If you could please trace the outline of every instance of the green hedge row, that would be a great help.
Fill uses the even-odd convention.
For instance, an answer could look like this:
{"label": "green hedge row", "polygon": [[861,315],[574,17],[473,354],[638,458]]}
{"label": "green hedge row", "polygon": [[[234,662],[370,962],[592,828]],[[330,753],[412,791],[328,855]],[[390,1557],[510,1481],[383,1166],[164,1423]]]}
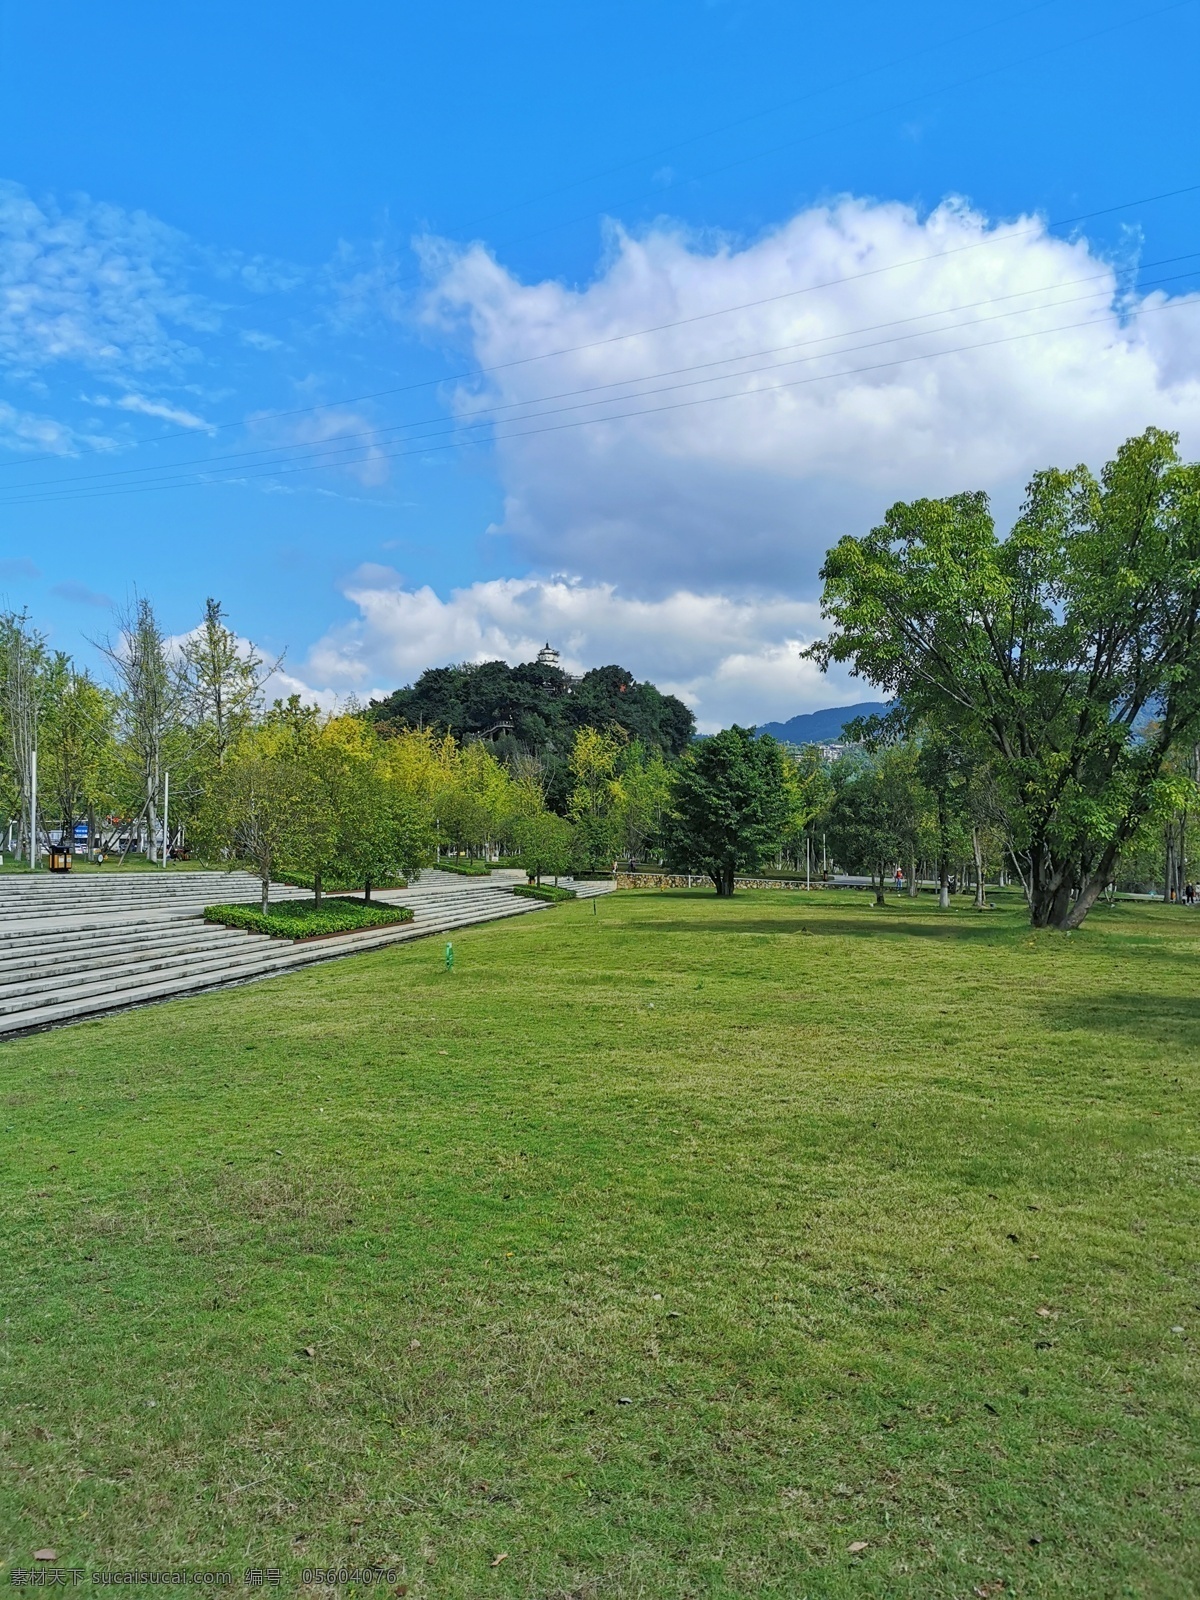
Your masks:
{"label": "green hedge row", "polygon": [[576,895],[573,889],[545,884],[539,885],[533,884],[521,885],[514,885],[512,892],[521,897],[550,902],[556,902],[576,899]]}
{"label": "green hedge row", "polygon": [[443,859],[435,864],[439,870],[446,871],[460,875],[474,877],[491,875],[491,867],[487,863],[470,861],[464,862],[456,862]]}
{"label": "green hedge row", "polygon": [[[271,882],[312,890],[315,888],[313,875],[283,871],[272,871]],[[336,877],[322,877],[322,893],[335,893],[352,890],[362,890],[363,884],[360,879],[350,880]],[[405,879],[395,879],[371,885],[373,889],[391,889],[408,887]]]}
{"label": "green hedge row", "polygon": [[207,907],[204,913],[206,921],[238,929],[294,940],[412,921],[413,912],[407,907],[396,907],[355,899],[323,900],[319,908],[311,901],[282,901],[272,906],[266,915],[259,908],[243,905],[222,905]]}

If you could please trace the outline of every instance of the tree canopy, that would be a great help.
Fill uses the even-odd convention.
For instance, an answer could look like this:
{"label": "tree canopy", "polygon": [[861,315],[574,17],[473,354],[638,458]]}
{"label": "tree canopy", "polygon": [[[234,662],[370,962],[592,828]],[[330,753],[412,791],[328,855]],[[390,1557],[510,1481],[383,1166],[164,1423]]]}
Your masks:
{"label": "tree canopy", "polygon": [[672,788],[672,812],[667,825],[668,854],[673,864],[685,870],[703,872],[711,877],[719,896],[733,895],[736,873],[754,870],[779,844],[790,820],[791,802],[784,774],[782,748],[769,735],[757,739],[753,730],[735,725],[694,745],[676,765]]}
{"label": "tree canopy", "polygon": [[833,631],[808,652],[821,663],[843,662],[900,702],[890,719],[900,725],[926,724],[965,749],[994,755],[1014,849],[1027,861],[1032,922],[1070,930],[1081,922],[1147,819],[1172,801],[1169,752],[1200,734],[1200,467],[1180,462],[1174,435],[1151,429],[1125,443],[1097,480],[1085,466],[1037,473],[1009,537],[999,538],[984,493],[894,505],[881,525],[862,538],[845,537],[831,550],[822,569],[824,611]]}
{"label": "tree canopy", "polygon": [[694,733],[694,718],[688,707],[674,696],[661,693],[652,683],[636,681],[632,674],[617,665],[594,668],[576,681],[556,666],[533,662],[511,667],[501,660],[428,669],[410,686],[395,691],[384,700],[372,702],[368,714],[383,727],[428,727],[450,733],[459,741],[486,735],[494,739],[502,755],[523,751],[565,759],[577,729],[616,727],[645,747],[674,757],[683,751]]}

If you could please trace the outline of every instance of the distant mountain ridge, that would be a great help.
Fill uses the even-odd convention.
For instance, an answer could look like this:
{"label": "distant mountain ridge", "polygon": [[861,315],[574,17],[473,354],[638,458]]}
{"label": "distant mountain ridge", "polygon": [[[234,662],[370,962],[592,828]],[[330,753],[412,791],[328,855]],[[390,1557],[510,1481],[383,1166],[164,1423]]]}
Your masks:
{"label": "distant mountain ridge", "polygon": [[769,734],[779,741],[795,744],[835,742],[840,739],[844,725],[855,718],[884,714],[889,708],[888,702],[862,702],[847,706],[828,708],[794,716],[786,722],[771,722],[759,724],[757,730],[759,734]]}

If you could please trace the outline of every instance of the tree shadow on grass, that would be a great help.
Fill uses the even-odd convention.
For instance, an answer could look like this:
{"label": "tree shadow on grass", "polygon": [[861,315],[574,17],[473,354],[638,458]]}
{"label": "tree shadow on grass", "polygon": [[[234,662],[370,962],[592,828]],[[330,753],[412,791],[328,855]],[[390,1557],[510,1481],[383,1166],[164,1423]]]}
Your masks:
{"label": "tree shadow on grass", "polygon": [[783,934],[795,936],[871,938],[884,937],[989,942],[1026,930],[1024,923],[1015,929],[1011,922],[993,914],[981,914],[978,921],[968,922],[950,918],[925,921],[907,917],[899,919],[882,911],[873,922],[865,911],[859,918],[813,911],[807,920],[760,917],[715,921],[709,918],[632,921],[626,924],[629,929],[652,934],[675,933],[725,936]]}
{"label": "tree shadow on grass", "polygon": [[1076,998],[1060,998],[1044,1002],[1041,1009],[1047,1026],[1052,1031],[1105,1033],[1134,1032],[1143,1035],[1148,1042],[1172,1041],[1193,1048],[1200,1046],[1200,997],[1134,991],[1124,993],[1090,994]]}

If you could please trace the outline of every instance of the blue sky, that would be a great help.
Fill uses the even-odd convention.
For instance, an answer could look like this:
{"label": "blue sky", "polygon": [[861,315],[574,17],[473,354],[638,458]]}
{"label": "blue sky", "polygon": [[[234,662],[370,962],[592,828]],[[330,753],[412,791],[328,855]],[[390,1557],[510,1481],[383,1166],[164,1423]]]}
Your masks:
{"label": "blue sky", "polygon": [[742,0],[646,5],[225,5],[32,6],[0,3],[0,591],[82,656],[136,586],[181,633],[216,593],[240,632],[286,657],[293,681],[324,698],[390,687],[436,661],[501,654],[517,659],[546,632],[580,666],[616,659],[690,697],[704,725],[783,716],[865,691],[817,681],[796,650],[816,630],[819,557],[836,536],[868,527],[896,497],[985,486],[1006,514],[1035,466],[1105,458],[1135,427],[1176,426],[1192,455],[1200,445],[1200,188],[1200,152],[1194,106],[1200,4],[815,6]]}

